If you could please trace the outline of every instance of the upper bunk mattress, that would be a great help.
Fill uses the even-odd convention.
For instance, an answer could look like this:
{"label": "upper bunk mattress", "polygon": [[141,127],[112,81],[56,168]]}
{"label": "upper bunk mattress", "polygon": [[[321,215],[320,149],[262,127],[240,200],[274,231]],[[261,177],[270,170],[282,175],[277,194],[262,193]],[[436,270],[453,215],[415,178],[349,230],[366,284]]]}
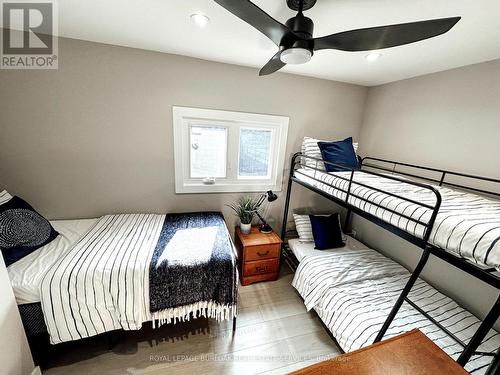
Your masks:
{"label": "upper bunk mattress", "polygon": [[[493,267],[500,271],[500,201],[488,198],[467,192],[436,186],[442,196],[442,203],[429,238],[430,243],[483,266]],[[398,213],[425,223],[429,222],[432,214],[432,210],[394,196],[361,185],[365,185],[421,203],[433,206],[436,202],[436,195],[429,190],[411,184],[393,180],[379,176],[355,171],[348,203],[385,221],[419,238],[423,238],[425,226],[398,215]],[[323,191],[337,198],[345,201],[347,194],[339,189],[347,191],[351,171],[329,173],[303,168],[295,171],[296,178]]]}

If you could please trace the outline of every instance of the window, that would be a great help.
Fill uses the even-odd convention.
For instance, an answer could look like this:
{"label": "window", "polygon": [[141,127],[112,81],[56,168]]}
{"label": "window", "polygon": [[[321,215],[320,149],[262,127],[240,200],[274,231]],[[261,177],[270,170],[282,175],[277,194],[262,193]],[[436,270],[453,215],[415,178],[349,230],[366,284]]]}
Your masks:
{"label": "window", "polygon": [[227,129],[223,127],[207,126],[203,126],[196,125],[190,127],[190,178],[202,178],[209,177],[226,178],[226,163],[227,141]]}
{"label": "window", "polygon": [[285,154],[286,141],[289,117],[181,107],[173,107],[174,145],[176,192],[181,193],[240,192],[248,192],[268,190],[281,190],[282,176]]}

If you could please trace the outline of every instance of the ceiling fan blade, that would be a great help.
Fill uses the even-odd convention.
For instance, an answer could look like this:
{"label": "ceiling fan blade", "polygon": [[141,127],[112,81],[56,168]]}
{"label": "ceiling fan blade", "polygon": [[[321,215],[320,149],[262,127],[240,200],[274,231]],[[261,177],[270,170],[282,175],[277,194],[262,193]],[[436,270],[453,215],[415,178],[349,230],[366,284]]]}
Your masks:
{"label": "ceiling fan blade", "polygon": [[280,56],[282,51],[281,47],[280,49],[264,66],[259,72],[259,76],[268,75],[273,73],[277,71],[287,64],[283,63],[280,59]]}
{"label": "ceiling fan blade", "polygon": [[419,41],[437,36],[445,33],[451,29],[462,17],[446,18],[376,27],[353,30],[334,34],[314,39],[314,50],[329,49],[334,49],[346,51],[359,51],[374,50],[398,46]]}
{"label": "ceiling fan blade", "polygon": [[[261,32],[274,42],[279,47],[282,40],[285,35],[294,35],[293,31],[273,18],[250,1],[248,0],[214,0],[220,5]],[[296,39],[300,39],[297,35]]]}

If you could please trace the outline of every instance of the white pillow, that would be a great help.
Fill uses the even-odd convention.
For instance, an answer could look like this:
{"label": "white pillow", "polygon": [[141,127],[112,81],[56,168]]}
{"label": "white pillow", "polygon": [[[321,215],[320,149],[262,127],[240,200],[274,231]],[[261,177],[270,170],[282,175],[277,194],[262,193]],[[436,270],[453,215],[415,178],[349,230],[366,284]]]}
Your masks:
{"label": "white pillow", "polygon": [[6,190],[4,190],[0,192],[0,205],[1,205],[9,201],[12,197]]}
{"label": "white pillow", "polygon": [[299,242],[312,242],[314,241],[310,219],[308,215],[292,214],[295,222],[295,227],[297,232],[299,236]]}
{"label": "white pillow", "polygon": [[[316,139],[309,137],[304,137],[302,145],[301,151],[304,155],[322,160],[322,155],[319,147],[317,142],[329,142],[328,140],[324,140]],[[318,169],[324,171],[326,170],[323,162],[321,162],[307,158],[304,158],[303,164],[306,166]],[[356,154],[358,147],[358,142],[354,142],[353,147]]]}

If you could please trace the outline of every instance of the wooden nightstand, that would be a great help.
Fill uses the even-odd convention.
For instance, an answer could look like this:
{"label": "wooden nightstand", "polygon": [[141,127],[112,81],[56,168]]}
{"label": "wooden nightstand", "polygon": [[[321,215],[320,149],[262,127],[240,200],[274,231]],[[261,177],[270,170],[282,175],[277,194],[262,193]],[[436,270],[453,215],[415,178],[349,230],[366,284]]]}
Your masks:
{"label": "wooden nightstand", "polygon": [[235,241],[238,252],[240,280],[242,285],[248,285],[255,282],[273,280],[278,278],[281,245],[282,241],[276,233],[264,234],[260,232],[258,226],[252,226],[250,234],[242,234],[239,227],[236,227],[236,237]]}

